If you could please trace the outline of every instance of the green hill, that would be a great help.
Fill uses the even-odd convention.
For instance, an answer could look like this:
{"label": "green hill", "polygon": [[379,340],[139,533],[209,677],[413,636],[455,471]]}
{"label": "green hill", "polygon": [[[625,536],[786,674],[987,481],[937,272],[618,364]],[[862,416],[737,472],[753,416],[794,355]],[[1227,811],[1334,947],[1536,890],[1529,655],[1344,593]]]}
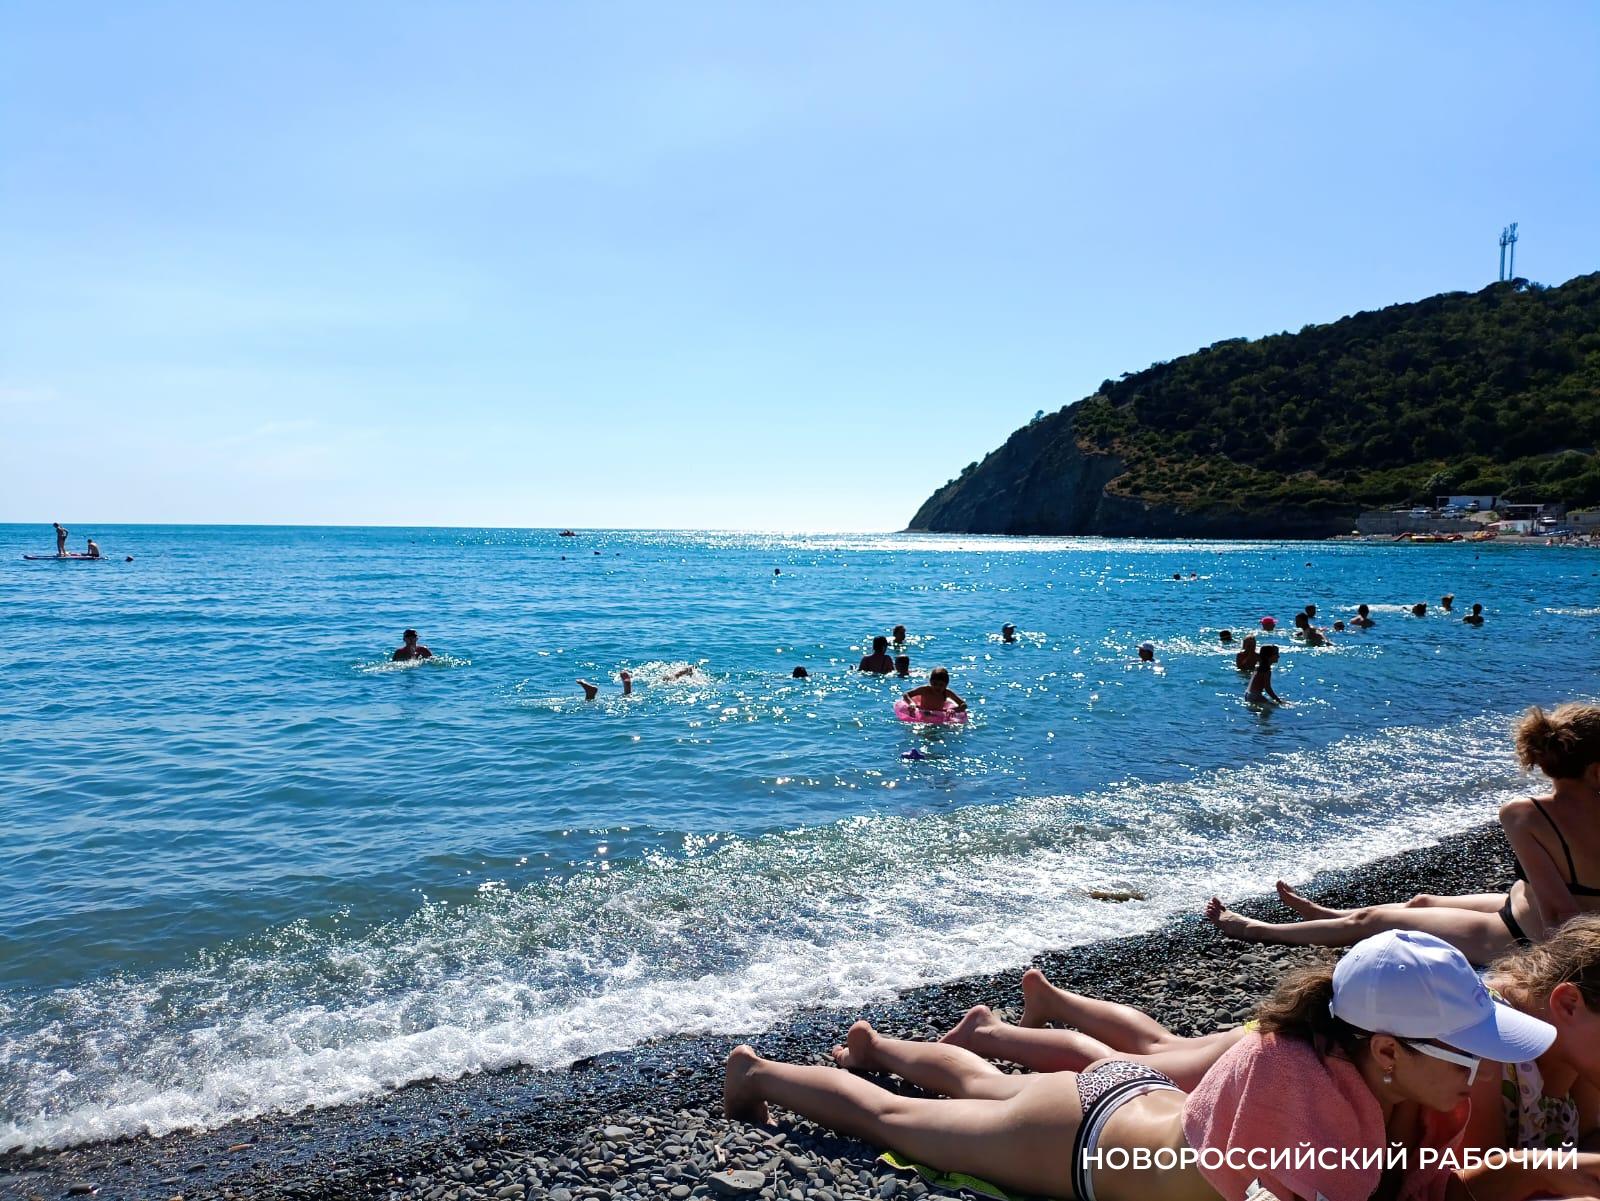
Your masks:
{"label": "green hill", "polygon": [[1591,506],[1600,502],[1600,279],[1598,272],[1550,289],[1514,280],[1471,293],[1449,293],[1256,340],[1232,339],[1101,385],[1096,394],[1029,424],[928,498],[909,528],[960,532],[1222,536],[1315,535],[1346,531],[1359,509],[1429,501],[1438,493],[1490,494]]}

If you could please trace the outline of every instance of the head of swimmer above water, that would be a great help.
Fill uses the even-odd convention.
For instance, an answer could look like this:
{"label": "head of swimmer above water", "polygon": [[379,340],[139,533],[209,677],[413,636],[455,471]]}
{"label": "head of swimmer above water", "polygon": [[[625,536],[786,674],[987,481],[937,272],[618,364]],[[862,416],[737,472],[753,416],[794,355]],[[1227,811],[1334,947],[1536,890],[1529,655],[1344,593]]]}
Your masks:
{"label": "head of swimmer above water", "polygon": [[950,678],[948,670],[942,666],[931,670],[928,683],[935,688],[948,689]]}
{"label": "head of swimmer above water", "polygon": [[896,675],[903,678],[910,676],[910,657],[907,655],[900,655],[895,657],[894,661],[895,671]]}
{"label": "head of swimmer above water", "polygon": [[873,654],[880,655],[887,653],[889,642],[888,637],[880,635],[873,638]]}

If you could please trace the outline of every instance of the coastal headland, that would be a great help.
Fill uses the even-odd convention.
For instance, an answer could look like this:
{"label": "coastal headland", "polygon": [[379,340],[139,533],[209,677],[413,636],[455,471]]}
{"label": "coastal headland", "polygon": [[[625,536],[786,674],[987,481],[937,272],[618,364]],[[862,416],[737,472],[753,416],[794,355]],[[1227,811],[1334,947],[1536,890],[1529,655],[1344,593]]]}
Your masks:
{"label": "coastal headland", "polygon": [[1095,394],[1032,421],[932,494],[909,521],[910,530],[979,534],[1123,536],[1165,538],[1319,538],[1349,533],[1360,511],[1397,505],[1434,504],[1438,495],[1491,495],[1512,503],[1600,504],[1600,357],[1592,331],[1600,324],[1600,274],[1589,274],[1552,289],[1509,280],[1472,293],[1448,293],[1254,340],[1232,338],[1101,384]]}
{"label": "coastal headland", "polygon": [[[677,1038],[590,1059],[560,1072],[513,1070],[414,1086],[362,1104],[252,1119],[202,1133],[131,1139],[0,1159],[0,1198],[52,1199],[79,1193],[109,1199],[291,1199],[298,1201],[598,1201],[602,1198],[694,1198],[743,1195],[774,1201],[885,1201],[928,1195],[924,1183],[877,1163],[874,1150],[785,1115],[765,1129],[725,1120],[719,1107],[723,1059],[736,1041],[752,1041],[765,1054],[821,1062],[852,1020],[865,1016],[890,1034],[935,1038],[977,1003],[1016,1010],[1021,963],[1014,970],[912,990],[863,1012],[808,1011],[767,1030]],[[1286,965],[1316,952],[1227,941],[1194,917],[1179,917],[1153,933],[1067,948],[1038,957],[1035,964],[1062,986],[1141,1006],[1182,1034],[1240,1023]],[[1479,892],[1509,884],[1514,863],[1497,825],[1491,824],[1346,871],[1318,875],[1310,892],[1334,906],[1401,900],[1417,892]],[[1259,897],[1236,906],[1250,915],[1284,917],[1275,900]],[[714,1176],[730,1169],[752,1173],[747,1194]]]}

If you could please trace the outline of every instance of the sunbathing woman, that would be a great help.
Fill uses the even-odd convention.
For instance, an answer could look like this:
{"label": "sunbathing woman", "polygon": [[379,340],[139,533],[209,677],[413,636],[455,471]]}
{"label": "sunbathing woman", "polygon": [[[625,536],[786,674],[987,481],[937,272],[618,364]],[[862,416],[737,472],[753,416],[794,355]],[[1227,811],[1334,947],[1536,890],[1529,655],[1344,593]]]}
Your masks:
{"label": "sunbathing woman", "polygon": [[[1013,1077],[956,1045],[886,1039],[865,1022],[856,1023],[834,1057],[841,1068],[892,1073],[951,1100],[904,1097],[842,1070],[767,1061],[746,1045],[735,1048],[727,1062],[723,1099],[727,1116],[765,1123],[770,1102],[938,1169],[983,1177],[1009,1190],[1086,1201],[1240,1201],[1257,1183],[1277,1197],[1364,1201],[1383,1187],[1387,1196],[1464,1195],[1446,1168],[1417,1152],[1453,1145],[1469,1116],[1468,1094],[1480,1060],[1510,1061],[1536,1057],[1555,1037],[1550,1025],[1495,1003],[1461,954],[1427,934],[1399,931],[1372,938],[1351,951],[1335,969],[1323,963],[1290,975],[1258,1013],[1258,1027],[1218,1060],[1188,1097],[1165,1074],[1125,1060],[1102,1061],[1083,1072]],[[1478,1167],[1462,1171],[1476,1201],[1526,1197],[1542,1188],[1559,1195],[1600,1192],[1595,1156],[1583,1156],[1578,1168]],[[1243,1151],[1300,1146],[1334,1149],[1331,1163],[1245,1165]],[[1404,1167],[1361,1166],[1338,1153],[1382,1148],[1393,1140],[1407,1150]],[[1202,1154],[1203,1163],[1152,1170],[1118,1164],[1135,1153],[1173,1158],[1187,1146]],[[1238,1165],[1223,1158],[1237,1148]]]}
{"label": "sunbathing woman", "polygon": [[[1473,1111],[1467,1134],[1467,1146],[1521,1149],[1577,1144],[1600,1129],[1600,1068],[1600,915],[1583,915],[1566,924],[1545,943],[1512,952],[1495,963],[1484,978],[1493,995],[1523,1012],[1552,1023],[1557,1033],[1553,1044],[1535,1060],[1503,1064],[1500,1072],[1481,1072],[1473,1087]],[[1129,1059],[1170,1075],[1181,1089],[1192,1090],[1220,1056],[1251,1033],[1248,1025],[1188,1038],[1174,1034],[1142,1010],[1059,989],[1035,969],[1022,976],[1024,1007],[1020,1025],[1009,1025],[983,1006],[974,1007],[942,1040],[988,1058],[1006,1060],[1036,1071],[1081,1071],[1091,1063],[1108,1058]],[[1072,1025],[1076,1030],[1043,1028],[1046,1021]]]}
{"label": "sunbathing woman", "polygon": [[1308,920],[1278,925],[1246,918],[1229,910],[1214,896],[1204,913],[1227,936],[1244,940],[1310,945],[1346,946],[1385,929],[1423,929],[1455,945],[1475,963],[1486,964],[1514,946],[1540,940],[1576,913],[1600,911],[1600,885],[1583,881],[1600,881],[1600,705],[1572,703],[1547,712],[1535,706],[1516,725],[1516,756],[1525,769],[1537,766],[1552,780],[1550,796],[1509,802],[1500,809],[1500,821],[1517,859],[1520,877],[1508,893],[1455,896],[1420,895],[1404,903],[1340,910],[1317,906],[1280,880],[1277,890],[1284,903]]}

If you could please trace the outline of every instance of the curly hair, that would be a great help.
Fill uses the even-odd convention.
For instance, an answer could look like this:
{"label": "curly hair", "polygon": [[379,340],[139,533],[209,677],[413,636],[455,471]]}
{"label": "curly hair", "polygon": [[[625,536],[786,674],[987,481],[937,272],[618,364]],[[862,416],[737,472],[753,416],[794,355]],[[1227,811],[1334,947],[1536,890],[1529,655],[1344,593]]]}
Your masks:
{"label": "curly hair", "polygon": [[1600,761],[1600,706],[1582,703],[1566,703],[1549,712],[1535,705],[1518,722],[1515,731],[1515,743],[1518,760],[1524,768],[1538,767],[1551,779],[1569,779],[1581,776],[1590,765]]}

